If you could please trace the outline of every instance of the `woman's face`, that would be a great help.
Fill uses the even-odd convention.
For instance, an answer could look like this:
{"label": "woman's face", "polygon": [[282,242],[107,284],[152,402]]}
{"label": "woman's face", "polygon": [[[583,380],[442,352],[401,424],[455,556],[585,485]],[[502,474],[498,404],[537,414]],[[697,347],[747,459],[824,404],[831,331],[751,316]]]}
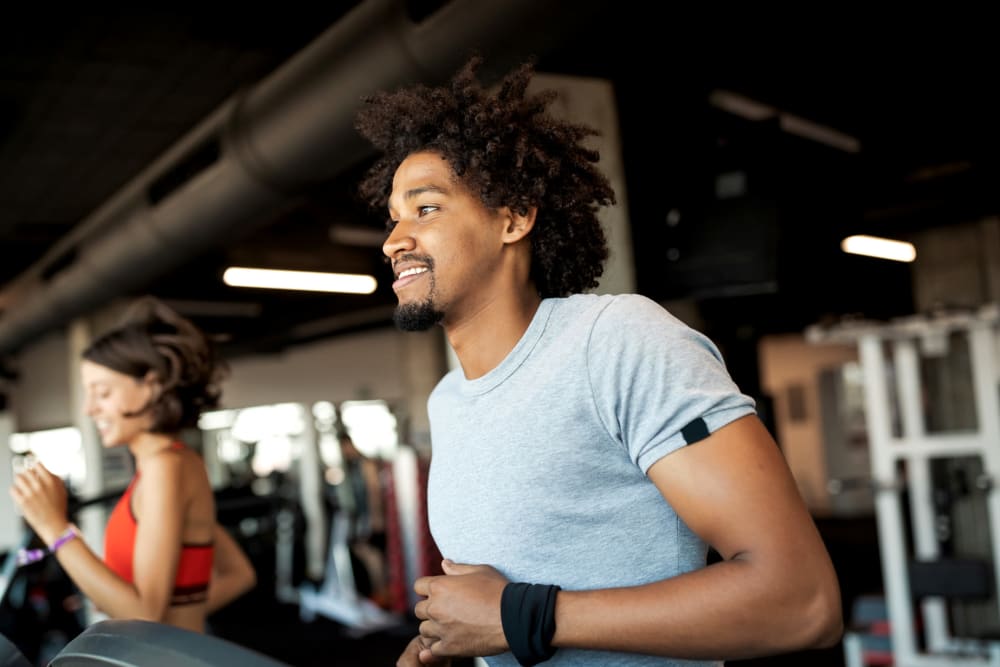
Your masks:
{"label": "woman's face", "polygon": [[103,444],[107,447],[130,443],[137,435],[148,431],[151,421],[151,416],[147,413],[130,416],[126,415],[137,411],[144,407],[153,395],[152,383],[145,379],[136,378],[116,371],[88,360],[83,360],[81,366],[81,374],[85,397],[85,413],[93,419]]}

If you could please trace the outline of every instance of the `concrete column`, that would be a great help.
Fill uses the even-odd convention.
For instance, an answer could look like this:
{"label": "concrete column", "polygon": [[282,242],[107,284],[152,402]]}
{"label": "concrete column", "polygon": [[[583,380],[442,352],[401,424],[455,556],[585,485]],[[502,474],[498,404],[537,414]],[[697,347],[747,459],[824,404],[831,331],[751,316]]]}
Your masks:
{"label": "concrete column", "polygon": [[608,178],[617,196],[617,205],[599,210],[599,216],[607,236],[610,254],[604,273],[595,292],[609,294],[634,292],[636,288],[635,271],[620,134],[620,127],[613,87],[609,80],[548,74],[539,72],[534,76],[530,87],[531,91],[554,90],[559,94],[549,109],[557,117],[596,128],[601,135],[587,139],[587,145],[600,153],[598,166]]}
{"label": "concrete column", "polygon": [[[9,444],[11,435],[14,433],[15,425],[12,413],[8,411],[0,411],[0,490],[0,545],[0,550],[9,550],[19,544],[23,533],[22,520],[15,510],[13,501],[7,491],[13,483],[12,452]],[[1,587],[7,582],[0,582]]]}
{"label": "concrete column", "polygon": [[310,578],[317,581],[322,579],[325,567],[326,546],[329,521],[323,501],[323,465],[319,455],[318,434],[314,424],[315,420],[312,414],[310,405],[300,405],[304,427],[302,433],[292,436],[298,447],[299,455],[298,460],[299,486],[300,500],[306,520],[305,541],[306,571]]}

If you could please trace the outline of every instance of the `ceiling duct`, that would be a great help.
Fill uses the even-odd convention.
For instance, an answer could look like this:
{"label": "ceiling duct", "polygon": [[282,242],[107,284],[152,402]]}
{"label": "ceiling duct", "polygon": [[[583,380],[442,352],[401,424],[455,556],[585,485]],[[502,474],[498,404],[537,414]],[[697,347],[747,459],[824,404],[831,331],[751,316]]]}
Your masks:
{"label": "ceiling duct", "polygon": [[13,352],[35,338],[144,285],[225,238],[230,231],[272,212],[303,188],[328,180],[366,158],[370,149],[353,128],[354,117],[364,95],[414,82],[444,82],[474,50],[485,55],[484,78],[492,77],[531,55],[543,55],[576,29],[600,3],[562,0],[451,0],[418,22],[408,19],[404,3],[394,0],[367,0],[356,7],[295,56],[255,86],[234,95],[50,249],[48,253],[0,293],[0,354]]}

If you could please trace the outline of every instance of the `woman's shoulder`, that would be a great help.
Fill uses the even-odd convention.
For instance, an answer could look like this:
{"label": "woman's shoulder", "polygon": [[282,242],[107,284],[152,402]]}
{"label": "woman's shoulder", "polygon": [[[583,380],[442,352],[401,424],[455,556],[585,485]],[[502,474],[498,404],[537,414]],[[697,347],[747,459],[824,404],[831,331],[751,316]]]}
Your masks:
{"label": "woman's shoulder", "polygon": [[142,474],[142,495],[147,500],[154,496],[172,504],[176,503],[180,506],[191,507],[210,506],[213,493],[207,471],[198,453],[186,447],[177,448],[171,447],[161,450],[144,462]]}
{"label": "woman's shoulder", "polygon": [[159,451],[143,463],[143,478],[153,477],[165,480],[176,479],[186,486],[188,482],[197,482],[203,477],[208,479],[203,460],[199,454],[183,444],[178,443]]}

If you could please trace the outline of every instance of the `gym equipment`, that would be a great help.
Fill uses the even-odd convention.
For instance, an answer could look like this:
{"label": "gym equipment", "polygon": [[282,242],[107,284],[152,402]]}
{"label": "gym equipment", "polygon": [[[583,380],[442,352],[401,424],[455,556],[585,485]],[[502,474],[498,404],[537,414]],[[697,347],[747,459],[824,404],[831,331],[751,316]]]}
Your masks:
{"label": "gym equipment", "polygon": [[49,663],[49,667],[175,667],[179,665],[194,667],[219,667],[233,665],[244,667],[288,667],[288,665],[249,649],[220,638],[162,624],[137,620],[107,620],[96,622],[67,644]]}
{"label": "gym equipment", "polygon": [[18,566],[17,561],[17,556],[19,549],[26,548],[33,542],[34,534],[27,529],[22,536],[21,541],[8,552],[0,569],[0,605],[4,601],[16,575]]}
{"label": "gym equipment", "polygon": [[[865,414],[881,560],[893,664],[897,667],[1000,667],[1000,615],[997,586],[1000,576],[1000,500],[994,481],[1000,478],[1000,404],[998,400],[1000,313],[992,304],[974,312],[944,313],[900,319],[886,323],[850,322],[830,327],[810,326],[805,335],[812,342],[856,343],[863,374]],[[844,636],[846,667],[862,667],[868,663],[863,650],[865,631],[850,629]]]}
{"label": "gym equipment", "polygon": [[346,626],[350,634],[358,636],[400,625],[402,620],[399,616],[383,609],[370,600],[359,594],[353,572],[350,553],[349,536],[350,517],[345,512],[337,511],[332,514],[329,549],[324,581],[317,587],[305,582],[299,588],[300,617],[305,622],[311,622],[317,614],[321,614]]}
{"label": "gym equipment", "polygon": [[23,654],[16,645],[0,633],[0,667],[34,667]]}
{"label": "gym equipment", "polygon": [[[18,549],[41,546],[32,530],[25,524],[20,541],[9,550],[0,569],[0,600],[6,619],[0,633],[7,632],[18,638],[21,652],[29,662],[44,662],[46,658],[61,649],[69,638],[81,631],[87,624],[83,610],[72,611],[65,603],[69,597],[76,594],[76,587],[58,565],[48,560],[19,568],[17,560]],[[124,490],[117,490],[82,500],[72,495],[68,498],[68,514],[74,518],[82,508],[116,501]],[[37,597],[43,595],[44,604],[39,605]],[[0,667],[6,667],[1,661]]]}

